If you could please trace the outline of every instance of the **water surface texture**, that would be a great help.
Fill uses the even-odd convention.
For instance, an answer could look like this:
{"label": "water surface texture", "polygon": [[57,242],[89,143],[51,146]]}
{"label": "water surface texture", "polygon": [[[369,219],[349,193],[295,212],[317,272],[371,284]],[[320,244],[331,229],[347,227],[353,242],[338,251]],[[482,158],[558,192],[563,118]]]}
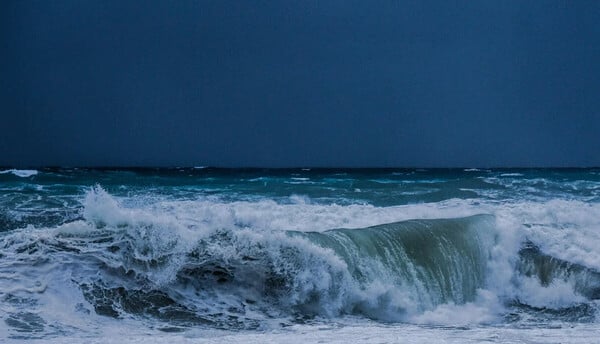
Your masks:
{"label": "water surface texture", "polygon": [[596,342],[600,327],[600,169],[376,169],[370,170],[286,169],[282,170],[190,168],[156,169],[55,169],[31,170],[0,169],[0,341],[83,342],[222,342],[242,343],[263,342],[478,342]]}

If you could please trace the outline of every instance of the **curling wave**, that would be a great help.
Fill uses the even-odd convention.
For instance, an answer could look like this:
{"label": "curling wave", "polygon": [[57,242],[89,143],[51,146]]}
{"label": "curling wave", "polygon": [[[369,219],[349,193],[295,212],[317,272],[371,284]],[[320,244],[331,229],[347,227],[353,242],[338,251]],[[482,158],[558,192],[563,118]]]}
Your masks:
{"label": "curling wave", "polygon": [[[494,245],[493,216],[481,215],[457,219],[411,220],[359,229],[336,229],[323,232],[279,231],[242,228],[216,228],[210,231],[191,231],[177,222],[124,211],[110,197],[99,206],[86,208],[86,223],[74,223],[60,228],[56,237],[61,246],[77,252],[91,251],[90,260],[100,260],[101,278],[81,284],[87,300],[94,306],[97,313],[114,316],[133,311],[156,313],[157,306],[142,300],[152,297],[183,312],[189,320],[232,325],[226,319],[248,325],[248,314],[266,316],[274,313],[296,319],[318,316],[334,317],[344,314],[357,314],[388,321],[400,321],[441,304],[449,302],[460,304],[474,300],[477,290],[485,286],[485,274],[490,248]],[[92,197],[107,197],[95,193]],[[130,302],[141,305],[137,309]]]}
{"label": "curling wave", "polygon": [[[0,239],[2,301],[9,327],[38,328],[60,328],[61,319],[53,319],[50,311],[42,306],[61,300],[71,312],[93,314],[103,317],[158,320],[172,327],[206,325],[212,328],[260,328],[272,323],[293,323],[321,317],[328,318],[349,315],[362,316],[377,320],[440,323],[457,307],[464,307],[480,321],[493,322],[515,309],[521,313],[569,315],[569,321],[595,321],[595,300],[600,297],[600,274],[592,267],[551,256],[532,241],[523,241],[521,248],[512,254],[502,236],[496,216],[485,214],[454,218],[407,220],[374,226],[310,231],[275,229],[228,221],[219,221],[125,206],[98,186],[87,193],[81,219],[60,225],[50,230],[27,228],[6,233]],[[228,211],[218,212],[219,216],[232,216]],[[506,265],[510,268],[510,274],[503,276]]]}

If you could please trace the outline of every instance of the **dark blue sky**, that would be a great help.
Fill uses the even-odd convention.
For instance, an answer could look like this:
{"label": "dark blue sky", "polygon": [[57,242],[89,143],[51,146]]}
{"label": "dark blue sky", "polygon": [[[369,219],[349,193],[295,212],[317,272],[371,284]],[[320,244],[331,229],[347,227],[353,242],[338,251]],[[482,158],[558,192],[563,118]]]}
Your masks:
{"label": "dark blue sky", "polygon": [[125,1],[6,1],[0,2],[0,98],[1,104],[0,165],[111,165],[128,166],[153,165],[272,166],[600,166],[600,1],[587,1]]}

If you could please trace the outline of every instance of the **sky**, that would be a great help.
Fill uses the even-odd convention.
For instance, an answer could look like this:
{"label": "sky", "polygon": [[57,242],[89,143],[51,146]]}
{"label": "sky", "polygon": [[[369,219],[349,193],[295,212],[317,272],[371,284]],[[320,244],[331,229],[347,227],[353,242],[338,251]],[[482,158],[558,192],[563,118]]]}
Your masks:
{"label": "sky", "polygon": [[181,166],[260,167],[431,167],[600,166],[600,1],[334,1],[121,1],[8,1],[0,1],[0,166]]}

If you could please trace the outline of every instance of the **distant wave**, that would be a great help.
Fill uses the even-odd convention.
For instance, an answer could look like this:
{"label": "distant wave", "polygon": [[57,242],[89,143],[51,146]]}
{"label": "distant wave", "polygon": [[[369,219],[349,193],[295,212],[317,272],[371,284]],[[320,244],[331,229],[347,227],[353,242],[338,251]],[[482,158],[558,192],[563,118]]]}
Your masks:
{"label": "distant wave", "polygon": [[25,178],[28,177],[39,174],[37,170],[24,170],[12,169],[8,169],[10,170],[6,170],[0,171],[0,174],[6,174],[11,173],[16,176]]}

